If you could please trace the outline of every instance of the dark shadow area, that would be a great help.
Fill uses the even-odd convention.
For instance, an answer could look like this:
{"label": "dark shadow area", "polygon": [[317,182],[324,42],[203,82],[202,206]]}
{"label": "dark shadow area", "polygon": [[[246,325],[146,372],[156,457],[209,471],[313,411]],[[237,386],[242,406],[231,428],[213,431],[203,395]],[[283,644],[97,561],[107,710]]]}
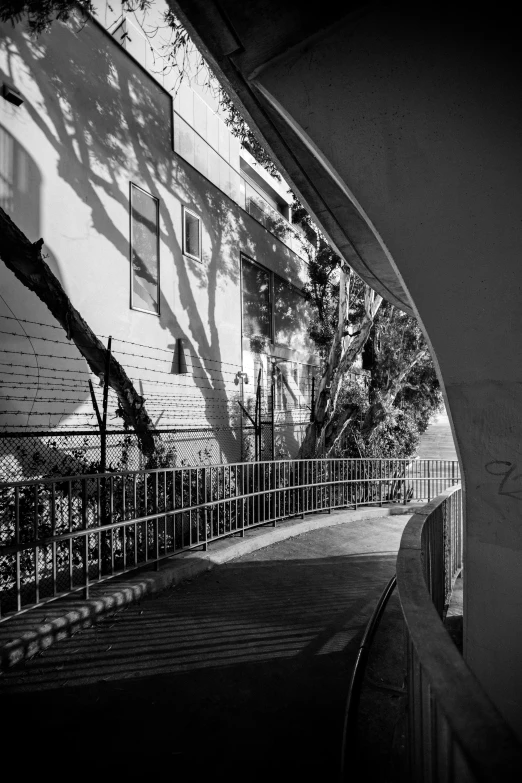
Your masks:
{"label": "dark shadow area", "polygon": [[462,656],[463,653],[463,624],[464,598],[463,593],[464,575],[462,570],[454,582],[446,614],[444,618],[444,625],[454,643]]}
{"label": "dark shadow area", "polygon": [[358,712],[356,733],[349,743],[347,757],[347,768],[364,769],[364,781],[368,783],[403,783],[407,778],[407,760],[405,755],[407,694],[406,687],[406,668],[404,622],[398,595],[396,591],[391,597],[382,617],[377,633],[373,640],[363,682]]}
{"label": "dark shadow area", "polygon": [[41,769],[41,759],[54,756],[56,768],[83,771],[86,752],[104,776],[124,777],[178,775],[185,781],[198,781],[210,776],[231,781],[256,780],[336,780],[339,772],[343,717],[350,671],[365,622],[395,566],[395,553],[347,554],[349,531],[325,532],[304,535],[254,553],[113,616],[42,653],[24,666],[15,667],[0,678],[4,714],[10,717],[2,735],[12,754],[22,754],[27,738],[20,728],[35,714],[49,730],[35,732],[26,774]]}
{"label": "dark shadow area", "polygon": [[461,654],[463,653],[463,615],[455,616],[447,617],[445,621],[445,626],[453,642]]}

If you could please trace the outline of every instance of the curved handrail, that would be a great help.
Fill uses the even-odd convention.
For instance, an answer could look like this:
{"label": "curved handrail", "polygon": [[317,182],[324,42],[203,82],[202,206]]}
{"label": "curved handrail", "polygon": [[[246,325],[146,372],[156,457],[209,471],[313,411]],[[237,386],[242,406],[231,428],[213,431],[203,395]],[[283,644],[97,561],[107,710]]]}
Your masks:
{"label": "curved handrail", "polygon": [[420,512],[414,514],[404,530],[397,560],[397,585],[408,637],[409,718],[410,722],[409,738],[414,780],[447,779],[435,777],[443,763],[455,781],[519,781],[522,764],[522,749],[516,737],[484,692],[478,681],[465,663],[446,630],[430,595],[425,575],[427,553],[423,545],[427,526],[436,511],[461,489],[453,487],[446,490]]}
{"label": "curved handrail", "polygon": [[347,780],[352,777],[354,771],[346,767],[347,752],[350,742],[353,738],[356,725],[357,714],[362,684],[369,655],[370,648],[388,602],[396,586],[396,574],[389,581],[382,593],[376,606],[367,624],[359,647],[355,664],[353,669],[347,699],[343,735],[341,766],[341,781]]}

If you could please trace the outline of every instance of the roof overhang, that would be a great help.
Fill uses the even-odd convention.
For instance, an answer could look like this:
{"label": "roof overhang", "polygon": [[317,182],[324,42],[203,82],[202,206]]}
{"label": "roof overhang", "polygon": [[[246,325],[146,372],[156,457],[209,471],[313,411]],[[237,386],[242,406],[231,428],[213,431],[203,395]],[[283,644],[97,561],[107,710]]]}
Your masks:
{"label": "roof overhang", "polygon": [[295,0],[259,0],[255,3],[245,3],[238,0],[221,0],[219,4],[213,0],[168,0],[221,81],[237,102],[246,119],[299,197],[339,253],[364,280],[387,300],[408,313],[413,311],[401,281],[382,243],[354,197],[313,141],[264,87],[262,81],[262,71],[270,64],[286,56],[291,50],[312,44],[315,37],[326,33],[328,29],[343,19],[365,13],[366,3],[322,3],[320,14],[304,15],[302,3]]}

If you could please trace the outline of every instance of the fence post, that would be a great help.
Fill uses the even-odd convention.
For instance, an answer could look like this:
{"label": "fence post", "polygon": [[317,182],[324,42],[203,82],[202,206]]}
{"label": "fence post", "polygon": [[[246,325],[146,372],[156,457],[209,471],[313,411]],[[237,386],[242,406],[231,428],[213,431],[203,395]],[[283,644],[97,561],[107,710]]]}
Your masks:
{"label": "fence post", "polygon": [[[244,465],[240,465],[235,467],[235,479],[236,483],[235,486],[236,496],[238,493],[238,482],[237,478],[239,469],[241,480],[239,495],[244,496],[245,492],[244,493],[245,484]],[[245,534],[245,500],[241,498],[240,504],[240,508],[241,528],[240,537],[244,538]],[[236,501],[236,524],[237,526],[238,501]]]}
{"label": "fence post", "polygon": [[[155,571],[159,571],[159,518],[155,516],[153,527],[155,540],[154,544],[155,566],[154,564]],[[159,507],[158,502],[158,485],[159,473],[155,471],[154,478],[154,486],[153,509],[153,513],[157,516]],[[191,477],[189,472],[189,504],[190,502],[190,494],[191,490],[190,481]]]}
{"label": "fence post", "polygon": [[[83,592],[83,597],[88,600],[89,596],[89,576],[88,543],[88,535],[84,535],[83,557],[84,573],[84,582],[85,586]],[[83,478],[82,481],[82,526],[85,531],[88,527],[87,506],[87,479]]]}
{"label": "fence post", "polygon": [[274,363],[272,373],[271,396],[271,437],[272,441],[271,446],[271,458],[273,463],[275,460],[275,365]]}
{"label": "fence post", "polygon": [[[208,511],[206,505],[205,505],[203,512],[204,516],[203,520],[204,524],[204,536],[203,551],[207,551],[208,547]],[[207,482],[207,468],[202,468],[203,493],[204,503],[206,504],[208,499]]]}
{"label": "fence post", "polygon": [[270,502],[269,506],[270,510],[270,514],[274,517],[273,522],[273,527],[276,527],[276,498],[277,494],[275,491],[279,483],[276,481],[275,464],[273,459],[270,466],[270,479],[269,486],[272,491],[270,493]]}
{"label": "fence post", "polygon": [[258,462],[261,458],[261,449],[262,445],[261,440],[262,435],[261,420],[261,369],[259,369],[257,383],[256,391],[255,414],[255,462]]}
{"label": "fence post", "polygon": [[112,337],[109,335],[108,342],[107,353],[105,371],[103,393],[103,403],[102,420],[100,453],[100,468],[102,473],[106,473],[106,448],[107,418],[108,398],[109,380],[111,356]]}
{"label": "fence post", "polygon": [[336,464],[333,460],[329,460],[328,464],[327,475],[329,480],[328,487],[328,514],[331,514],[332,500],[332,492],[333,486],[332,482],[334,481],[333,476],[335,472],[334,468]]}

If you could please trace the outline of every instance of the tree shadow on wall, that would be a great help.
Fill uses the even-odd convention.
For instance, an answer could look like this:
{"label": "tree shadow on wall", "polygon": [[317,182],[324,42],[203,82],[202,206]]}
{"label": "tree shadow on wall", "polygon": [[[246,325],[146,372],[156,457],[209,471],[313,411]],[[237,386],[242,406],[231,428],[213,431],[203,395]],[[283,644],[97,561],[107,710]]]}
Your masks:
{"label": "tree shadow on wall", "polygon": [[[86,21],[79,12],[67,23],[55,22],[49,32],[31,40],[21,26],[5,29],[8,73],[2,75],[12,80],[15,73],[26,72],[39,90],[39,97],[32,99],[29,93],[24,108],[58,158],[57,171],[61,178],[89,208],[92,228],[112,244],[121,257],[122,264],[129,264],[129,235],[116,226],[111,216],[117,208],[129,209],[129,181],[134,181],[160,199],[160,227],[162,246],[168,248],[172,256],[177,277],[177,298],[187,315],[189,326],[185,331],[173,309],[171,299],[160,292],[160,325],[172,338],[173,349],[178,337],[184,338],[187,351],[197,359],[194,382],[205,402],[205,416],[212,428],[224,425],[219,404],[226,405],[226,390],[233,378],[233,367],[221,364],[222,356],[217,320],[217,291],[226,288],[228,282],[239,285],[239,248],[248,245],[247,229],[239,209],[200,175],[179,160],[172,150],[172,107],[170,97],[95,23]],[[211,254],[199,265],[183,258],[179,233],[165,204],[165,194],[173,194],[178,202],[190,207],[203,216],[204,227],[211,241]],[[206,312],[197,296],[197,287],[207,290]],[[238,458],[236,445],[223,447],[229,458]]]}
{"label": "tree shadow on wall", "polygon": [[[0,295],[0,380],[2,388],[0,427],[10,430],[13,425],[54,428],[65,417],[73,414],[80,400],[70,401],[70,396],[57,389],[55,379],[49,376],[49,351],[53,352],[55,343],[48,341],[58,336],[52,327],[58,325],[41,300],[19,282],[12,273],[5,269],[2,273],[3,283]],[[34,242],[41,236],[42,175],[38,164],[25,148],[4,126],[0,124],[0,205],[15,221],[28,238]],[[15,440],[6,438],[2,440],[0,457],[2,478],[31,476],[42,471],[38,464],[47,449],[42,442],[39,449],[26,450],[18,448]],[[86,394],[89,368],[74,344],[69,342],[61,351],[60,357],[54,349],[51,376],[69,369],[74,364],[76,376],[84,374]],[[58,280],[64,285],[63,275],[58,259],[46,244],[43,249],[44,258]],[[48,329],[40,324],[50,323]],[[28,458],[29,450],[35,459]]]}

